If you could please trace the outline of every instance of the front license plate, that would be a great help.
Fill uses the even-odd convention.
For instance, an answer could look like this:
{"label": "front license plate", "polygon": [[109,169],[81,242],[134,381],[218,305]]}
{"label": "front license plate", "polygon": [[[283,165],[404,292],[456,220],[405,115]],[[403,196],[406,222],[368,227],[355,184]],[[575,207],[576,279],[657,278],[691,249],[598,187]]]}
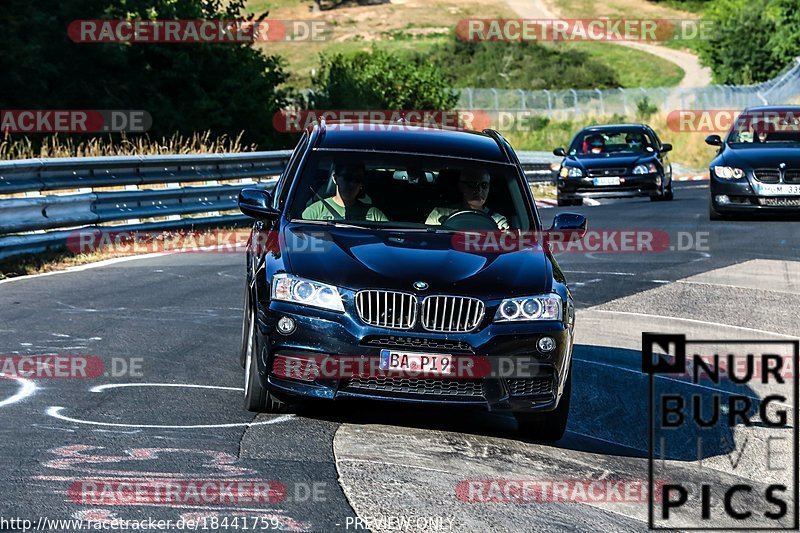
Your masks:
{"label": "front license plate", "polygon": [[452,356],[443,354],[430,354],[409,352],[405,352],[390,350],[381,350],[381,357],[380,366],[381,370],[392,371],[398,371],[424,374],[443,375],[452,375],[454,372]]}
{"label": "front license plate", "polygon": [[598,177],[593,180],[595,186],[599,186],[618,185],[620,184],[620,177]]}
{"label": "front license plate", "polygon": [[791,196],[800,195],[800,185],[794,184],[758,184],[757,192],[761,195],[780,196],[778,195]]}

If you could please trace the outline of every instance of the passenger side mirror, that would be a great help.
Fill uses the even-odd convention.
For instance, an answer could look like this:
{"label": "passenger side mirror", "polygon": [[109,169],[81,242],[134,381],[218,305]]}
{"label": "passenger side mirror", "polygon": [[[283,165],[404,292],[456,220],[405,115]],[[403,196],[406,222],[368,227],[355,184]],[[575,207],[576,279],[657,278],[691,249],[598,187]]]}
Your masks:
{"label": "passenger side mirror", "polygon": [[553,154],[557,156],[564,157],[566,157],[566,152],[564,148],[562,147],[558,147],[553,150]]}
{"label": "passenger side mirror", "polygon": [[713,146],[721,146],[722,144],[722,140],[720,136],[716,134],[713,134],[708,136],[705,140],[706,144]]}
{"label": "passenger side mirror", "polygon": [[245,188],[240,191],[238,201],[238,208],[246,215],[256,219],[276,219],[280,215],[279,211],[272,207],[272,196],[268,191],[257,188]]}
{"label": "passenger side mirror", "polygon": [[576,213],[560,213],[555,216],[549,232],[573,232],[578,235],[579,239],[585,236],[588,227],[586,217]]}
{"label": "passenger side mirror", "polygon": [[673,146],[669,143],[663,143],[661,147],[661,152],[664,153],[671,151],[673,148]]}

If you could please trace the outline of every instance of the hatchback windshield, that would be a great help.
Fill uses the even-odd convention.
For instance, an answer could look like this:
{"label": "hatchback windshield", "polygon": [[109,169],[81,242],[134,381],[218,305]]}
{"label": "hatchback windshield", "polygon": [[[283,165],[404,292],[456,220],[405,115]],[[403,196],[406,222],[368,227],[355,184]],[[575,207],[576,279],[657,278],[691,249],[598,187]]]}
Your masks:
{"label": "hatchback windshield", "polygon": [[478,230],[533,229],[534,223],[525,202],[526,191],[513,165],[455,158],[375,152],[318,150],[311,154],[294,189],[290,210],[291,219],[407,229]]}
{"label": "hatchback windshield", "polygon": [[568,151],[569,155],[585,156],[614,154],[629,155],[650,152],[654,152],[654,141],[646,131],[640,128],[622,128],[618,130],[610,129],[584,131],[578,134],[572,142]]}

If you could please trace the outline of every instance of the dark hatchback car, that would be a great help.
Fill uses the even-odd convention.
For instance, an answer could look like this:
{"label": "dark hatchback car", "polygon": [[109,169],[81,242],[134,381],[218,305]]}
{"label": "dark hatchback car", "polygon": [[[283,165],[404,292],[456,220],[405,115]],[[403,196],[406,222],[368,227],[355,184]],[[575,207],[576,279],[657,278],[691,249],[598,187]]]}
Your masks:
{"label": "dark hatchback car", "polygon": [[734,122],[724,141],[717,135],[711,135],[705,139],[707,144],[720,148],[710,165],[710,187],[709,216],[712,221],[746,214],[767,213],[789,214],[793,216],[800,214],[800,107],[758,107],[746,109]]}
{"label": "dark hatchback car", "polygon": [[580,131],[573,139],[567,149],[557,148],[553,151],[554,155],[563,157],[557,181],[557,198],[559,206],[582,205],[584,198],[603,198],[649,196],[652,201],[673,199],[672,170],[667,154],[673,148],[670,144],[662,143],[651,127],[641,124],[590,126]]}
{"label": "dark hatchback car", "polygon": [[[563,434],[569,410],[574,319],[574,303],[563,274],[546,245],[527,244],[508,249],[462,246],[464,236],[518,236],[541,230],[541,222],[520,164],[510,145],[496,131],[473,132],[404,126],[396,127],[355,128],[324,124],[304,133],[273,193],[254,187],[240,192],[239,209],[256,220],[249,240],[241,362],[245,370],[245,407],[252,411],[280,412],[301,400],[354,398],[439,404],[471,405],[515,414],[521,433],[535,439],[558,440]],[[380,373],[292,372],[288,368],[310,368],[312,361],[338,362],[343,360],[363,362]],[[510,372],[453,373],[459,362],[479,360],[495,368],[503,358],[525,362]],[[582,215],[562,213],[555,218],[553,228],[585,233],[586,221]],[[416,378],[413,370],[422,368],[427,372]]]}

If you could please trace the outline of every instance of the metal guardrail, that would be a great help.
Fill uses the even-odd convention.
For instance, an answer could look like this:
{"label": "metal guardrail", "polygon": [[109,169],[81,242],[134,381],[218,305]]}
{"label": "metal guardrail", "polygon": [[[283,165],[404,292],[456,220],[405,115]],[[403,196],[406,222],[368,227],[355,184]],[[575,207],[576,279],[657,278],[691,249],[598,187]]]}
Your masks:
{"label": "metal guardrail", "polygon": [[[247,223],[247,217],[231,212],[236,209],[238,193],[243,187],[259,180],[260,186],[271,188],[287,162],[291,151],[273,151],[231,154],[105,157],[21,160],[0,162],[0,259],[27,253],[36,253],[63,248],[75,231],[102,229],[117,231],[165,231]],[[558,161],[554,156],[539,152],[517,152],[529,182],[553,181],[552,163]],[[206,183],[198,186],[185,186],[189,183]]]}
{"label": "metal guardrail", "polygon": [[[111,228],[115,231],[163,231],[244,223],[248,219],[240,214],[225,213],[236,209],[237,196],[241,188],[255,181],[267,180],[261,185],[268,187],[274,184],[274,177],[282,173],[291,151],[274,151],[230,154],[97,157],[85,158],[41,159],[0,162],[0,259],[26,253],[37,253],[66,247],[69,236],[79,230]],[[112,226],[99,226],[108,223],[116,224]],[[194,183],[200,186],[185,186]]]}

